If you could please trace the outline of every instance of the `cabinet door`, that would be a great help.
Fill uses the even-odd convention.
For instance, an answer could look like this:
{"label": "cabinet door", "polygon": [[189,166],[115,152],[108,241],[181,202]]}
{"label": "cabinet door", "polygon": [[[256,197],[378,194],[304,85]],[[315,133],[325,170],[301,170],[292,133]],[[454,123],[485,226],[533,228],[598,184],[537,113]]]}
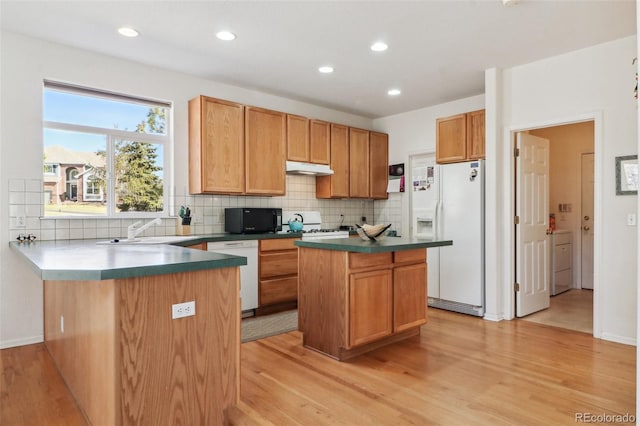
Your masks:
{"label": "cabinet door", "polygon": [[310,120],[310,141],[309,145],[310,155],[310,162],[318,164],[330,164],[330,124],[327,122],[316,120]]}
{"label": "cabinet door", "polygon": [[480,159],[485,159],[485,110],[480,110],[467,113],[466,123],[467,121],[467,157],[469,160]]}
{"label": "cabinet door", "polygon": [[466,114],[461,114],[444,118],[436,119],[436,161],[439,163],[447,163],[464,161],[466,158]]}
{"label": "cabinet door", "polygon": [[370,158],[370,197],[374,199],[386,199],[388,196],[387,190],[388,178],[388,135],[383,133],[374,132],[370,132],[369,140]]}
{"label": "cabinet door", "polygon": [[360,345],[373,341],[392,334],[393,330],[393,310],[392,271],[388,269],[368,272],[350,274],[349,289],[349,347]]}
{"label": "cabinet door", "polygon": [[244,118],[244,109],[243,105],[217,99],[201,96],[189,101],[189,189],[191,194],[209,193],[240,194],[244,192],[245,186]]}
{"label": "cabinet door", "polygon": [[308,162],[310,159],[309,142],[309,118],[287,114],[287,159],[293,161]]}
{"label": "cabinet door", "polygon": [[422,325],[426,323],[426,314],[427,304],[426,297],[427,267],[426,263],[421,263],[417,264],[404,266],[394,268],[393,278],[394,286],[393,290],[394,310],[394,332],[399,332]]}
{"label": "cabinet door", "polygon": [[330,128],[330,158],[331,156],[330,166],[335,174],[328,176],[320,176],[316,178],[316,198],[349,198],[349,127],[331,123]]}
{"label": "cabinet door", "polygon": [[352,198],[369,198],[369,132],[361,129],[349,128],[349,196]]}
{"label": "cabinet door", "polygon": [[245,165],[246,187],[246,194],[255,195],[285,195],[285,159],[286,117],[284,113],[253,107],[246,107],[245,122],[245,141],[246,161]]}

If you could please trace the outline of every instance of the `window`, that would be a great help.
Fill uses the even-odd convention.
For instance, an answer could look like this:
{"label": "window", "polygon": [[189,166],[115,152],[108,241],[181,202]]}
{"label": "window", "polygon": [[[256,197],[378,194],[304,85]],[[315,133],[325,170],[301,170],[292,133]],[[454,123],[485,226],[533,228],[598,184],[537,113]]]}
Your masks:
{"label": "window", "polygon": [[45,81],[43,101],[44,109],[43,139],[44,143],[43,170],[43,183],[47,201],[45,205],[45,216],[98,216],[111,217],[164,215],[167,205],[167,191],[170,137],[169,125],[171,109],[169,103],[110,93],[53,82]]}

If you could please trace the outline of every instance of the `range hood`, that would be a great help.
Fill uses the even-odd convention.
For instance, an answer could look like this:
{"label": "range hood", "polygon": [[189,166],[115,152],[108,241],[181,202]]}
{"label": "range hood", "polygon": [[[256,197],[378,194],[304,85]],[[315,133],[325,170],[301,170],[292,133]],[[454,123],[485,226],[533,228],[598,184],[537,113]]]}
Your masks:
{"label": "range hood", "polygon": [[319,176],[326,175],[330,175],[334,174],[334,171],[330,169],[329,165],[300,162],[292,161],[286,161],[286,174],[312,175]]}

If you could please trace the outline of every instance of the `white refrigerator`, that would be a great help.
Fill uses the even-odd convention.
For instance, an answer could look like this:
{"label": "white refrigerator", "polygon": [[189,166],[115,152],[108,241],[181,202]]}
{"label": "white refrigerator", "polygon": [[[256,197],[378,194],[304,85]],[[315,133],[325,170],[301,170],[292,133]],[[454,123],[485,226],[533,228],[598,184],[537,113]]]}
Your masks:
{"label": "white refrigerator", "polygon": [[453,245],[428,249],[427,259],[428,281],[428,305],[435,307],[478,316],[484,316],[485,261],[484,256],[485,237],[484,232],[484,160],[438,165],[432,155],[412,156],[412,212],[411,231],[414,238],[453,240]]}

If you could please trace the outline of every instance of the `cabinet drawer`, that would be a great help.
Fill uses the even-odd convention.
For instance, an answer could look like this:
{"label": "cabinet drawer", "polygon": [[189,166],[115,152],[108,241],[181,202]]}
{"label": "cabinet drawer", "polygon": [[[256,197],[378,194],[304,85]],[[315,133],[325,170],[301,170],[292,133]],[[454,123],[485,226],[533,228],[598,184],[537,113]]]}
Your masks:
{"label": "cabinet drawer", "polygon": [[572,264],[572,255],[571,244],[556,245],[554,249],[555,255],[555,271],[559,271],[571,268]]}
{"label": "cabinet drawer", "polygon": [[298,255],[297,251],[285,251],[287,252],[272,253],[259,256],[259,275],[261,279],[265,278],[297,274],[297,267]]}
{"label": "cabinet drawer", "polygon": [[298,279],[296,275],[295,277],[282,278],[270,280],[264,280],[260,281],[259,302],[260,306],[297,300],[297,291]]}
{"label": "cabinet drawer", "polygon": [[390,267],[392,262],[392,252],[386,253],[376,253],[372,254],[366,253],[349,253],[349,268],[354,269],[372,267]]}
{"label": "cabinet drawer", "polygon": [[563,232],[564,233],[557,233],[553,234],[554,236],[554,244],[556,245],[567,244],[571,243],[572,237],[571,233],[567,233]]}
{"label": "cabinet drawer", "polygon": [[414,249],[412,250],[406,250],[394,252],[394,263],[398,264],[399,263],[413,263],[426,262],[426,249]]}
{"label": "cabinet drawer", "polygon": [[559,287],[572,287],[572,271],[569,269],[558,272],[556,272],[554,276],[555,280],[555,284],[556,288]]}
{"label": "cabinet drawer", "polygon": [[260,251],[276,251],[281,250],[298,249],[293,243],[299,238],[284,238],[280,239],[268,239],[259,241],[259,245]]}

